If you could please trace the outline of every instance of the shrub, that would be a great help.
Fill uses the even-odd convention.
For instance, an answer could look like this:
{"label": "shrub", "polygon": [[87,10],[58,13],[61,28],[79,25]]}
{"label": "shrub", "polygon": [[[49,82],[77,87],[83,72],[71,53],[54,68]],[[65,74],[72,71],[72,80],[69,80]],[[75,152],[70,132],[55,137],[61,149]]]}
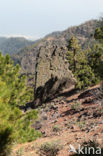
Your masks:
{"label": "shrub", "polygon": [[79,121],[78,123],[77,121],[77,125],[78,125],[80,129],[82,129],[86,126],[86,122],[84,121]]}
{"label": "shrub", "polygon": [[79,111],[80,110],[82,106],[80,101],[73,101],[72,106],[71,104],[71,109],[73,109],[77,111]]}
{"label": "shrub", "polygon": [[52,128],[54,132],[59,132],[60,130],[60,129],[59,125],[54,125]]}
{"label": "shrub", "polygon": [[16,152],[17,156],[22,156],[24,152],[24,147],[22,147]]}
{"label": "shrub", "polygon": [[56,156],[61,149],[62,149],[62,145],[59,145],[61,144],[57,141],[53,141],[55,142],[47,142],[42,145],[41,144],[40,151],[40,155],[42,156],[46,155],[44,156]]}

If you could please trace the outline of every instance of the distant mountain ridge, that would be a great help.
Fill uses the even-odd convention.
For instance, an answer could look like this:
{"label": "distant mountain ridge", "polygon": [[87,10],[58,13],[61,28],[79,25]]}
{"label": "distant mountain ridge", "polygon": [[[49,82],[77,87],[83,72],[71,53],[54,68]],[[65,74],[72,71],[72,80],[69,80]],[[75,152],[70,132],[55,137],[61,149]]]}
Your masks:
{"label": "distant mountain ridge", "polygon": [[13,55],[11,54],[15,54],[21,50],[19,49],[21,49],[27,46],[31,45],[35,43],[35,41],[31,41],[26,39],[27,38],[21,37],[12,37],[8,38],[4,37],[0,37],[0,52],[1,50],[4,55],[8,53],[8,54]]}

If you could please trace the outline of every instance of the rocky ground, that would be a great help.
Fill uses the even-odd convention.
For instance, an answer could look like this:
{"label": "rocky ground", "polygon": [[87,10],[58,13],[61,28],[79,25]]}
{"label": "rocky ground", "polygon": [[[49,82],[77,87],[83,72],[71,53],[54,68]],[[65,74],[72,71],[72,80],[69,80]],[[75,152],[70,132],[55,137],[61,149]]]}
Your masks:
{"label": "rocky ground", "polygon": [[94,141],[100,144],[101,145],[103,145],[103,107],[101,103],[100,97],[100,93],[98,89],[100,85],[96,85],[98,86],[92,87],[84,92],[80,93],[76,92],[73,88],[69,91],[65,91],[56,98],[50,101],[45,105],[45,103],[39,111],[40,112],[40,116],[38,120],[32,125],[32,127],[42,132],[43,136],[43,137],[33,142],[19,145],[14,145],[13,156],[39,156],[40,154],[40,149],[39,151],[40,146],[47,142],[58,142],[62,147],[60,151],[58,152],[58,156],[68,156],[72,153],[69,153],[69,145],[72,144],[76,149],[79,143],[81,146],[83,142],[88,142],[89,140]]}

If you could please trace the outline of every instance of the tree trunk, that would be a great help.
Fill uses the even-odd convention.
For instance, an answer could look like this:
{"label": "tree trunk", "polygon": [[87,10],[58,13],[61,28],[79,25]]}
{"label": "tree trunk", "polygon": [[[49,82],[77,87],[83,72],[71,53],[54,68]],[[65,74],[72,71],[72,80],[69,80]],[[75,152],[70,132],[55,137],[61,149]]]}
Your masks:
{"label": "tree trunk", "polygon": [[73,56],[74,60],[74,74],[76,71],[76,49],[74,49],[74,58]]}

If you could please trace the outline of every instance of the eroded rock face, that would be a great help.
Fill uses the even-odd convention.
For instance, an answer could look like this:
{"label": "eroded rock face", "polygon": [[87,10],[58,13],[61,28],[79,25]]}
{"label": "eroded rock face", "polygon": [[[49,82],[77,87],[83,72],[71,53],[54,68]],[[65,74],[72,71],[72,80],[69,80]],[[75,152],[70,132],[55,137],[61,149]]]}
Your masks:
{"label": "eroded rock face", "polygon": [[52,46],[50,43],[45,49],[45,47],[41,47],[40,50],[38,57],[39,56],[36,69],[37,71],[37,76],[36,89],[37,87],[36,96],[36,103],[37,105],[41,105],[42,103],[47,101],[53,98],[59,94],[63,89],[69,88],[74,85],[75,85],[75,81],[76,82],[70,70],[69,69],[69,65],[66,59],[66,57],[67,49],[64,47],[59,47],[56,45]]}

